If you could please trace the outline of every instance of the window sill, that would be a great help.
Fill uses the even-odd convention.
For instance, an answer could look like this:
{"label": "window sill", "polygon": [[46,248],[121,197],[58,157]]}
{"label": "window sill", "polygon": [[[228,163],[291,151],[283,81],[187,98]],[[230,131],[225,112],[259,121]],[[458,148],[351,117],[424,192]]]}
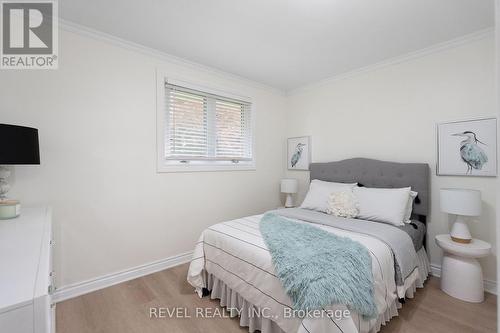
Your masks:
{"label": "window sill", "polygon": [[175,173],[182,172],[186,173],[195,172],[204,172],[227,171],[249,171],[256,170],[255,163],[251,162],[252,163],[232,164],[182,164],[178,163],[174,164],[162,163],[157,165],[157,173]]}

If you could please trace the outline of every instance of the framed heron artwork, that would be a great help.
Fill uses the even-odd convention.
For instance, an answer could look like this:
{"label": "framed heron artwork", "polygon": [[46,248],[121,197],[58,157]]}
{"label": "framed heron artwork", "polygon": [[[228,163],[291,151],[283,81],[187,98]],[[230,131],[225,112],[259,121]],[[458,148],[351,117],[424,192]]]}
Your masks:
{"label": "framed heron artwork", "polygon": [[493,117],[491,118],[471,119],[471,120],[440,123],[437,126],[438,154],[437,175],[443,175],[470,176],[497,176],[497,119]]}
{"label": "framed heron artwork", "polygon": [[287,147],[287,164],[289,170],[309,170],[309,166],[311,158],[311,141],[310,136],[304,136],[302,137],[298,137],[288,138]]}

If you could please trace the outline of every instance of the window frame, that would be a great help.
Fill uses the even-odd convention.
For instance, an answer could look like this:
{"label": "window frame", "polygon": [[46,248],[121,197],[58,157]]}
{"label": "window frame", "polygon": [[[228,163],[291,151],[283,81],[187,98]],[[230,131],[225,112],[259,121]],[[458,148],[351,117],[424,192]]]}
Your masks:
{"label": "window frame", "polygon": [[[172,78],[163,71],[157,70],[156,78],[157,84],[156,122],[157,122],[157,173],[180,172],[228,171],[247,170],[256,170],[255,142],[255,118],[254,105],[251,98],[241,95],[229,92],[225,87],[209,88],[205,85]],[[181,159],[173,159],[165,157],[165,150],[167,129],[166,94],[166,84],[170,84],[175,85],[228,99],[241,101],[250,104],[250,122],[252,159],[248,160],[242,160],[237,163],[227,160],[214,160],[192,159],[187,163],[183,163]]]}

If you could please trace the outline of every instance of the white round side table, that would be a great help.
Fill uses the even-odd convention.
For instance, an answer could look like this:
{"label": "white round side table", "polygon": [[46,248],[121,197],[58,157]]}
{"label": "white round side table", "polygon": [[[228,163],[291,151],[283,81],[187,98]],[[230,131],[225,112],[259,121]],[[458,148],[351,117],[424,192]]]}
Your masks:
{"label": "white round side table", "polygon": [[441,269],[441,289],[449,295],[462,300],[470,302],[482,302],[484,299],[484,291],[482,270],[477,258],[488,256],[491,250],[491,245],[485,241],[474,239],[468,244],[457,243],[452,240],[449,234],[442,234],[436,236],[435,240],[438,246],[444,250]]}

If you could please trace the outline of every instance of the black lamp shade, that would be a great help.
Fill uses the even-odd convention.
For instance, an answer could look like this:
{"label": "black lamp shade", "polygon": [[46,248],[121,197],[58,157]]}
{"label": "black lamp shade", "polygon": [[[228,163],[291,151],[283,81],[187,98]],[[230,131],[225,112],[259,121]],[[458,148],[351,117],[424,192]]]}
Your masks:
{"label": "black lamp shade", "polygon": [[12,165],[35,164],[40,164],[39,149],[38,130],[34,128],[4,124],[0,124],[0,165]]}

